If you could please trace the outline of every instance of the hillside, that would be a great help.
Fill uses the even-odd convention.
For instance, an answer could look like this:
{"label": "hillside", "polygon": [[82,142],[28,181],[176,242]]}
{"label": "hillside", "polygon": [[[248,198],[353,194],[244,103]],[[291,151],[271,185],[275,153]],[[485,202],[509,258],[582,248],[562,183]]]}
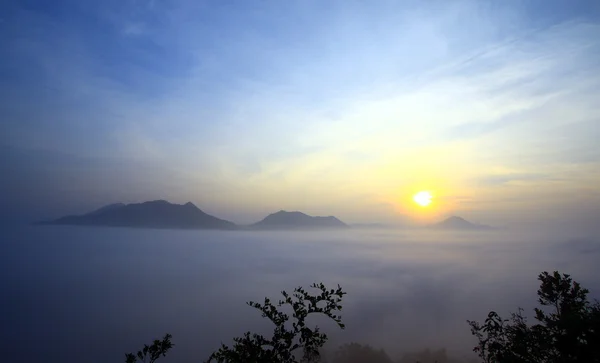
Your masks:
{"label": "hillside", "polygon": [[269,215],[262,220],[250,226],[253,229],[344,229],[350,227],[334,216],[321,217],[323,216],[310,216],[301,212],[294,211],[290,212],[283,210]]}
{"label": "hillside", "polygon": [[220,229],[229,230],[237,228],[234,223],[215,217],[204,212],[190,202],[183,205],[173,204],[163,200],[140,203],[130,204],[114,204],[103,207],[90,213],[78,216],[66,216],[50,222],[47,224],[70,225],[84,225],[153,228],[179,228],[202,229]]}
{"label": "hillside", "polygon": [[438,223],[432,225],[429,227],[434,229],[455,230],[491,230],[495,228],[485,225],[477,224],[470,222],[466,220],[461,217],[456,216],[452,216]]}

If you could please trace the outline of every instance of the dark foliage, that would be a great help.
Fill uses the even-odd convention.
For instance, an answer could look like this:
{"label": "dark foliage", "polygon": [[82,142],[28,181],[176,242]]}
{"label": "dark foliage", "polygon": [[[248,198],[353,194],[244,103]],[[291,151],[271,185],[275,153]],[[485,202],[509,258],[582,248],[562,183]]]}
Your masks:
{"label": "dark foliage", "polygon": [[153,344],[149,346],[145,344],[143,349],[137,352],[137,354],[130,353],[126,354],[126,363],[134,363],[138,362],[149,363],[153,363],[157,360],[162,356],[165,356],[168,351],[175,345],[171,343],[171,334],[166,334],[163,338],[163,340],[154,340]]}
{"label": "dark foliage", "polygon": [[474,349],[485,362],[502,363],[543,363],[600,362],[600,305],[597,301],[592,303],[587,300],[588,290],[583,288],[566,274],[544,272],[537,278],[542,282],[538,291],[538,301],[542,308],[535,308],[535,318],[539,323],[529,326],[521,308],[511,315],[510,319],[503,319],[494,311],[490,312],[484,323],[469,321],[472,333],[480,342]]}
{"label": "dark foliage", "polygon": [[[337,313],[342,310],[341,301],[345,293],[339,285],[336,289],[328,289],[321,283],[310,286],[319,290],[317,294],[311,294],[301,287],[296,288],[292,294],[282,291],[283,299],[274,304],[266,297],[263,304],[251,301],[247,304],[261,311],[263,316],[269,319],[275,326],[272,337],[268,338],[255,333],[247,332],[241,337],[234,338],[234,344],[230,347],[223,344],[221,348],[209,357],[208,362],[231,363],[253,362],[274,363],[318,362],[320,358],[319,350],[327,340],[327,335],[321,332],[318,326],[311,328],[307,325],[306,319],[312,314],[321,314],[331,319],[341,328],[345,327]],[[126,363],[142,362],[147,363],[153,363],[167,352],[173,345],[170,340],[172,335],[166,334],[162,341],[156,339],[151,346],[146,345],[136,354],[130,353],[126,355]],[[292,309],[291,322],[290,316],[279,309],[287,305]]]}
{"label": "dark foliage", "polygon": [[[319,350],[327,340],[327,335],[320,332],[319,327],[309,328],[305,321],[310,314],[322,314],[333,320],[340,328],[344,328],[341,317],[335,313],[342,310],[341,301],[344,294],[339,284],[337,289],[328,290],[322,283],[310,286],[317,289],[321,292],[313,296],[301,287],[296,288],[292,294],[282,291],[284,299],[274,304],[266,297],[263,304],[248,301],[249,305],[261,311],[263,316],[269,319],[275,326],[272,337],[266,338],[261,335],[249,332],[245,333],[243,337],[234,338],[234,344],[230,347],[224,345],[209,357],[209,362],[214,361],[222,363],[262,362],[273,363],[317,362],[320,357]],[[286,305],[292,308],[292,321],[289,325],[290,317],[278,309]],[[301,352],[301,356],[297,357],[296,351]]]}
{"label": "dark foliage", "polygon": [[[553,363],[600,362],[600,302],[591,302],[587,298],[588,290],[583,288],[566,274],[544,272],[537,277],[542,282],[537,293],[540,307],[534,310],[537,323],[529,326],[521,308],[508,319],[503,319],[492,310],[483,324],[468,320],[472,333],[480,341],[474,350],[485,363]],[[232,347],[224,345],[210,356],[208,362],[229,363],[255,362],[274,363],[324,362],[319,352],[327,340],[327,335],[321,332],[317,326],[310,328],[306,321],[309,315],[321,314],[334,321],[340,328],[345,329],[337,312],[342,310],[341,301],[345,294],[340,287],[329,290],[321,283],[311,285],[319,291],[312,295],[301,287],[296,288],[292,294],[282,291],[283,299],[274,304],[266,297],[263,304],[252,302],[246,303],[258,310],[275,325],[272,336],[268,338],[255,333],[247,332],[242,337],[234,338]],[[378,350],[366,345],[352,343],[341,346],[333,357],[332,363],[392,363],[390,357],[382,350]],[[126,354],[126,363],[153,363],[172,348],[171,335],[167,334],[162,340],[155,340],[151,346],[146,346],[136,354]],[[447,356],[444,349],[437,351],[428,350],[406,355],[398,362],[414,362],[459,363]],[[291,316],[280,310],[287,307],[291,309]]]}

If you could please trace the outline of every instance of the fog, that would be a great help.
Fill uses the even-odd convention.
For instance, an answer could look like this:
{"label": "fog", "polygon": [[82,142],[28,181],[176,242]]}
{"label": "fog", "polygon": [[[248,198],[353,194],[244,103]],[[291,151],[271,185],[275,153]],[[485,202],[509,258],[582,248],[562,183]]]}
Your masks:
{"label": "fog", "polygon": [[124,353],[136,350],[152,339],[171,332],[175,346],[164,362],[202,361],[223,342],[229,344],[232,338],[250,330],[268,333],[270,325],[259,313],[244,303],[249,300],[261,301],[266,296],[278,299],[280,291],[321,281],[332,288],[339,283],[348,294],[344,298],[342,316],[347,328],[341,331],[331,322],[320,322],[322,329],[331,335],[326,347],[331,350],[343,343],[354,341],[383,348],[395,359],[403,352],[444,347],[456,358],[469,358],[476,341],[471,335],[466,319],[483,321],[490,309],[505,315],[521,306],[529,313],[536,303],[537,275],[544,270],[569,273],[597,298],[600,291],[599,267],[600,237],[581,232],[546,233],[542,231],[442,232],[407,230],[351,230],[340,232],[236,232],[38,226],[2,230],[0,262],[1,305],[2,309],[1,350],[6,362],[123,362]]}

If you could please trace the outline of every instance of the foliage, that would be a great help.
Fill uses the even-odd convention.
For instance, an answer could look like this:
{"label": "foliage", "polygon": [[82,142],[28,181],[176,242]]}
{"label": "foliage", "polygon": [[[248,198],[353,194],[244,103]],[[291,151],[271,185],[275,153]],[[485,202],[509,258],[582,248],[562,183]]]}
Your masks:
{"label": "foliage", "polygon": [[[334,313],[342,310],[341,301],[344,294],[339,284],[337,289],[328,290],[322,283],[310,286],[321,291],[316,295],[312,295],[300,287],[296,288],[292,294],[282,291],[284,299],[274,304],[266,297],[263,304],[248,302],[247,304],[261,311],[263,316],[269,319],[275,326],[272,337],[268,338],[255,333],[247,332],[242,337],[234,338],[234,343],[231,348],[224,345],[210,356],[208,361],[235,363],[243,362],[286,363],[297,362],[296,351],[302,351],[300,362],[317,362],[320,356],[319,350],[327,340],[327,335],[320,332],[319,327],[309,328],[306,322],[307,317],[312,314],[322,314],[333,320],[340,328],[344,329],[344,325],[341,321],[341,317]],[[293,309],[291,328],[289,324],[290,316],[280,311],[279,308],[287,305]]]}
{"label": "foliage", "polygon": [[510,319],[503,319],[493,310],[482,325],[473,321],[468,321],[472,333],[480,342],[474,349],[486,363],[510,363],[514,362],[535,363],[600,362],[600,305],[597,301],[590,303],[587,299],[588,290],[583,288],[568,275],[555,271],[552,275],[545,271],[537,277],[541,284],[537,294],[541,308],[535,308],[535,318],[539,323],[529,326],[521,308],[511,315]]}
{"label": "foliage", "polygon": [[171,341],[171,334],[166,334],[163,338],[163,340],[154,340],[153,344],[149,346],[145,344],[143,349],[139,351],[135,354],[131,353],[125,354],[126,358],[126,363],[134,363],[138,362],[149,363],[153,363],[157,360],[162,356],[165,356],[168,351],[174,346]]}
{"label": "foliage", "polygon": [[[530,326],[521,308],[508,319],[503,319],[494,311],[490,312],[483,324],[468,320],[473,335],[477,337],[478,343],[474,350],[485,363],[551,363],[600,362],[600,303],[587,301],[588,291],[566,274],[544,272],[537,277],[541,283],[537,293],[540,307],[535,309],[536,324]],[[321,314],[334,321],[340,328],[345,329],[337,312],[342,310],[341,301],[345,294],[340,287],[329,290],[321,283],[311,285],[319,291],[313,295],[298,286],[291,295],[282,290],[283,299],[274,304],[266,297],[263,304],[252,302],[246,303],[258,310],[275,325],[272,336],[268,338],[255,333],[247,332],[241,337],[235,338],[232,347],[224,345],[210,356],[208,362],[229,363],[255,362],[274,363],[322,362],[319,351],[327,340],[327,335],[321,332],[317,326],[310,328],[306,321],[311,314]],[[384,350],[377,350],[369,346],[353,343],[340,346],[331,363],[393,363]],[[153,363],[172,348],[171,335],[167,334],[162,340],[155,340],[151,346],[146,345],[136,354],[126,354],[126,363]],[[458,362],[447,357],[445,350],[433,351],[426,350],[418,353],[405,355],[398,363],[425,362],[454,363]],[[287,307],[291,308],[291,316],[280,310]]]}
{"label": "foliage", "polygon": [[[250,301],[247,304],[261,311],[263,316],[269,319],[275,326],[272,337],[268,338],[258,334],[249,332],[245,333],[243,337],[234,338],[234,345],[230,348],[223,344],[221,348],[210,356],[208,362],[215,361],[221,363],[255,362],[268,363],[297,363],[296,351],[302,350],[301,362],[318,362],[320,357],[319,349],[324,345],[328,338],[317,326],[311,329],[307,324],[306,320],[310,314],[322,314],[334,321],[342,329],[346,328],[337,312],[342,310],[341,301],[345,293],[339,285],[336,289],[328,290],[323,283],[310,285],[321,292],[313,296],[301,287],[296,288],[292,294],[282,291],[283,299],[274,304],[266,297],[263,304]],[[165,355],[172,346],[170,334],[166,334],[162,341],[156,339],[151,346],[146,345],[136,354],[130,353],[126,354],[126,363],[142,362],[147,363],[153,363],[159,358]],[[293,320],[290,327],[285,326],[290,320],[290,316],[278,310],[287,305],[291,306]]]}

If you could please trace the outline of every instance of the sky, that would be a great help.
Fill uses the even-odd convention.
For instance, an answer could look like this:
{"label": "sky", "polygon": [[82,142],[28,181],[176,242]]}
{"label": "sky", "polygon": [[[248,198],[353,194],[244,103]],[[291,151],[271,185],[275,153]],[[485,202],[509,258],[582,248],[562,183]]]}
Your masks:
{"label": "sky", "polygon": [[[278,210],[298,210],[314,215],[335,215],[346,222],[422,223],[457,214],[477,222],[506,226],[598,220],[600,211],[600,2],[596,1],[266,1],[111,0],[101,1],[4,1],[0,6],[0,150],[2,219],[35,219],[85,212],[108,203],[165,199],[178,203],[191,201],[208,213],[240,223],[250,223]],[[431,207],[418,208],[410,196],[425,189],[435,196]]]}

